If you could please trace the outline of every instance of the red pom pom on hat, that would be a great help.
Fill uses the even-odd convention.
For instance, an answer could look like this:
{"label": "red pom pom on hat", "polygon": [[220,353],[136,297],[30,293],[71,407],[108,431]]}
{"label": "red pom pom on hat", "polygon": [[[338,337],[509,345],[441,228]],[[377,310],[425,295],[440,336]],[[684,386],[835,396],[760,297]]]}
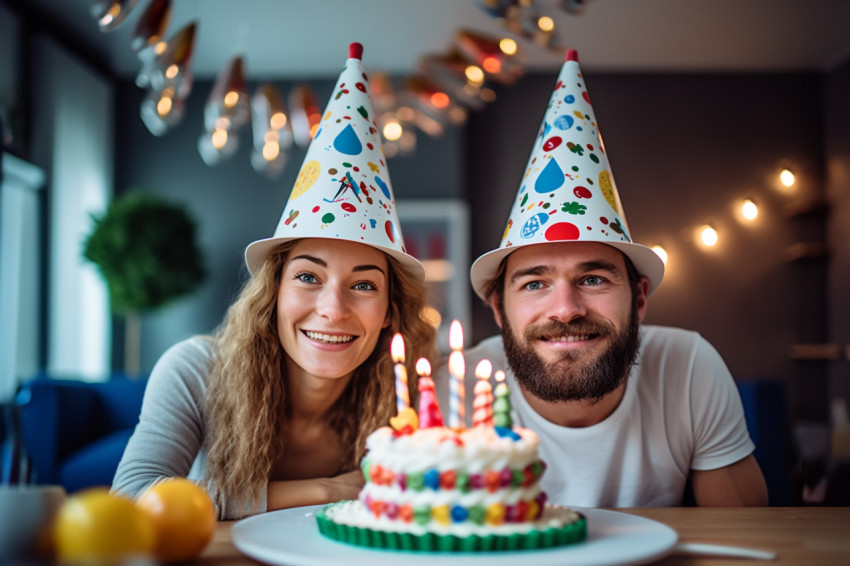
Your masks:
{"label": "red pom pom on hat", "polygon": [[576,50],[574,49],[568,49],[566,52],[565,61],[574,61],[578,62],[578,55]]}
{"label": "red pom pom on hat", "polygon": [[359,42],[354,42],[349,45],[349,58],[353,58],[355,59],[362,60],[363,46]]}

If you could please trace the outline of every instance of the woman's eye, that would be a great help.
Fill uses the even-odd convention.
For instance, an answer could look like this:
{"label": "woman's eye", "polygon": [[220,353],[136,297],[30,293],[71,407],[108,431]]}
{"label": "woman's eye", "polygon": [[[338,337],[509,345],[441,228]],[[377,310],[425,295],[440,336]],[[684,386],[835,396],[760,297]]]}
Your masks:
{"label": "woman's eye", "polygon": [[376,286],[369,282],[365,281],[363,282],[359,282],[354,285],[353,289],[360,291],[376,290]]}
{"label": "woman's eye", "polygon": [[309,273],[299,273],[294,277],[298,280],[304,283],[316,283],[318,280],[313,274]]}

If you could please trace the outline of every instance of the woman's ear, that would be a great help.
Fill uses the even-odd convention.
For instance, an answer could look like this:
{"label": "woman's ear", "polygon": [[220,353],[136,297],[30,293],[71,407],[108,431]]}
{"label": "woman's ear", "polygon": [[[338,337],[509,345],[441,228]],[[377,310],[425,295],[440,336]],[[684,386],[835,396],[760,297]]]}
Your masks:
{"label": "woman's ear", "polygon": [[392,307],[388,307],[384,322],[383,321],[382,329],[389,327],[392,321],[393,310]]}

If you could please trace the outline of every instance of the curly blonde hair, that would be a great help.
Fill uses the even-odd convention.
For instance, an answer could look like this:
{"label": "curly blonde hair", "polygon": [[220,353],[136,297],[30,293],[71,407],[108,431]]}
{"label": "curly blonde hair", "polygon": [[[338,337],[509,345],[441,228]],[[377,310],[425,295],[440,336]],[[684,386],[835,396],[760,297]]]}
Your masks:
{"label": "curly blonde hair", "polygon": [[[288,255],[299,240],[282,243],[269,253],[258,273],[246,282],[238,298],[228,310],[223,322],[213,335],[215,357],[206,398],[207,456],[206,481],[219,506],[228,498],[251,502],[255,511],[268,482],[272,466],[284,452],[283,436],[286,402],[285,358],[277,330],[277,298],[283,269]],[[396,411],[393,365],[390,352],[390,340],[397,331],[405,337],[407,374],[415,375],[415,361],[423,356],[433,363],[438,359],[434,344],[435,330],[422,317],[426,302],[426,287],[393,257],[386,255],[389,266],[388,284],[390,325],[382,330],[372,354],[355,372],[344,392],[328,413],[328,423],[338,434],[345,452],[339,464],[339,474],[357,468],[365,448],[365,439],[371,432],[386,424]],[[417,387],[410,387],[412,406],[416,407]]]}

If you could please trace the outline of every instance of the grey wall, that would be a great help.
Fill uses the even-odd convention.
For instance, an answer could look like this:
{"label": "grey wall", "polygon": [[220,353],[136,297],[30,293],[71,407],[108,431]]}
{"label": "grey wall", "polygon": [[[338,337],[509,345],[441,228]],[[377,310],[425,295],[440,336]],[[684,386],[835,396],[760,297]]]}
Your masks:
{"label": "grey wall", "polygon": [[[145,92],[130,83],[120,84],[117,90],[116,194],[132,189],[150,191],[186,205],[198,224],[200,245],[206,258],[208,278],[196,294],[179,300],[157,312],[145,314],[142,319],[141,369],[148,372],[162,353],[178,340],[194,334],[211,332],[222,319],[225,311],[239,290],[245,275],[243,249],[253,240],[272,236],[306,153],[304,149],[294,149],[282,175],[272,182],[253,170],[249,162],[251,137],[250,127],[243,128],[240,148],[230,160],[209,168],[197,152],[197,141],[202,129],[202,109],[212,87],[210,82],[195,84],[186,105],[186,114],[180,125],[160,138],[155,137],[146,130],[137,112]],[[399,156],[389,160],[389,169],[396,199],[455,198],[460,196],[464,157],[463,130],[452,129],[437,140],[420,133],[417,150],[410,156]],[[326,106],[334,81],[311,82],[321,107]],[[113,365],[122,368],[123,324],[117,319]],[[288,96],[292,83],[276,83],[284,96]],[[249,85],[248,91],[253,93],[254,85]]]}
{"label": "grey wall", "polygon": [[830,303],[829,314],[830,340],[844,346],[845,360],[833,362],[831,369],[831,397],[842,397],[850,403],[850,244],[850,156],[850,60],[827,75],[825,85],[825,125],[826,187],[830,210],[828,239],[831,245],[831,257],[828,281]]}

